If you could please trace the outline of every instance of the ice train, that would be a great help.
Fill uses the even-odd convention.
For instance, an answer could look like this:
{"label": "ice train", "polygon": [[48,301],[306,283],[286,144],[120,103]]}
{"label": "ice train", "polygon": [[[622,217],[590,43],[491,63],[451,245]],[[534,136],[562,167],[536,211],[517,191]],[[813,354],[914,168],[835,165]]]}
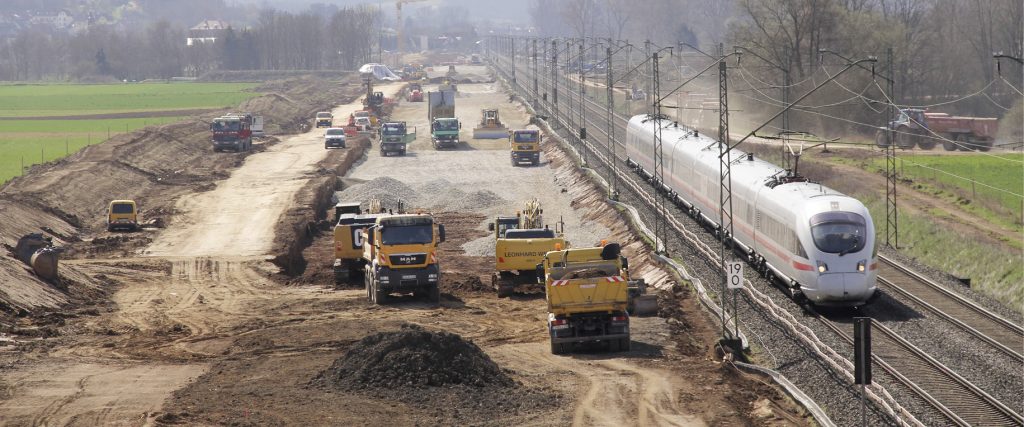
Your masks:
{"label": "ice train", "polygon": [[[735,149],[731,152],[733,244],[746,253],[751,264],[764,274],[773,276],[782,284],[789,287],[794,296],[822,306],[860,306],[868,302],[876,292],[877,252],[874,227],[869,211],[860,201],[819,184],[791,175],[777,166]],[[654,182],[675,203],[712,228],[719,229],[719,147],[717,141],[668,120],[656,120],[646,114],[631,117],[627,125],[626,142],[627,165],[651,181],[654,169],[654,135],[658,125],[662,127],[664,182]]]}

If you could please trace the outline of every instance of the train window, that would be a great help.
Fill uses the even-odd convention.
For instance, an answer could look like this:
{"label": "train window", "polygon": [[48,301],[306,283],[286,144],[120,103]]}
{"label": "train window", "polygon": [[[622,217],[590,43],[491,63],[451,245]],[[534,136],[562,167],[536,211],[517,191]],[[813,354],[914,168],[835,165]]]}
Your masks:
{"label": "train window", "polygon": [[865,246],[867,238],[866,233],[866,222],[862,216],[848,212],[826,212],[812,216],[810,221],[812,237],[818,249],[824,252],[843,254],[860,251]]}

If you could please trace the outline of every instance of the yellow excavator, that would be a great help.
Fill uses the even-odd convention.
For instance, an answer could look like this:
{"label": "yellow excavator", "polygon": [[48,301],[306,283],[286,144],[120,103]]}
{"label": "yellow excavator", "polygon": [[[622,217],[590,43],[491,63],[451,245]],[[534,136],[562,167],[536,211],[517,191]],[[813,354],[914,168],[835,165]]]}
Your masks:
{"label": "yellow excavator", "polygon": [[536,198],[525,203],[525,209],[512,216],[499,216],[488,227],[495,235],[495,269],[491,278],[492,286],[497,292],[499,298],[511,296],[518,286],[532,285],[537,287],[536,266],[540,263],[547,252],[566,248],[570,245],[561,234],[561,223],[556,224],[556,230],[552,230],[543,224],[543,210],[540,203]]}

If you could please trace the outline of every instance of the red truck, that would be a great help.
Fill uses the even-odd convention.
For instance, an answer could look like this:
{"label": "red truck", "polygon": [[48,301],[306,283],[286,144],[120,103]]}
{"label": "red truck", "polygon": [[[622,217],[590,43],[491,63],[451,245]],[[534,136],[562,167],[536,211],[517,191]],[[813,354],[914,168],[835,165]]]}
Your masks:
{"label": "red truck", "polygon": [[916,146],[926,150],[934,148],[937,143],[941,141],[944,149],[948,151],[962,150],[967,151],[977,150],[988,151],[992,148],[998,125],[998,119],[954,116],[943,113],[931,113],[924,109],[901,109],[898,120],[889,122],[888,129],[881,129],[876,136],[876,144],[882,148],[887,147],[886,130],[895,130],[895,142],[899,148],[910,149]]}
{"label": "red truck", "polygon": [[251,148],[253,136],[257,126],[262,131],[262,118],[246,113],[230,113],[214,119],[211,124],[212,140],[214,151],[218,152],[229,149],[236,152],[247,151]]}

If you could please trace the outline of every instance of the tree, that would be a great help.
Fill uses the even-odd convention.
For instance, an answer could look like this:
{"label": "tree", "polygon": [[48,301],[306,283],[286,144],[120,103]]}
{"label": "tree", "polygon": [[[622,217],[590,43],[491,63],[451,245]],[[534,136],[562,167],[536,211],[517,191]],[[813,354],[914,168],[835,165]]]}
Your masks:
{"label": "tree", "polygon": [[107,60],[106,54],[103,48],[100,48],[97,52],[95,56],[95,60],[96,70],[97,74],[102,75],[111,75],[111,69],[110,65]]}

